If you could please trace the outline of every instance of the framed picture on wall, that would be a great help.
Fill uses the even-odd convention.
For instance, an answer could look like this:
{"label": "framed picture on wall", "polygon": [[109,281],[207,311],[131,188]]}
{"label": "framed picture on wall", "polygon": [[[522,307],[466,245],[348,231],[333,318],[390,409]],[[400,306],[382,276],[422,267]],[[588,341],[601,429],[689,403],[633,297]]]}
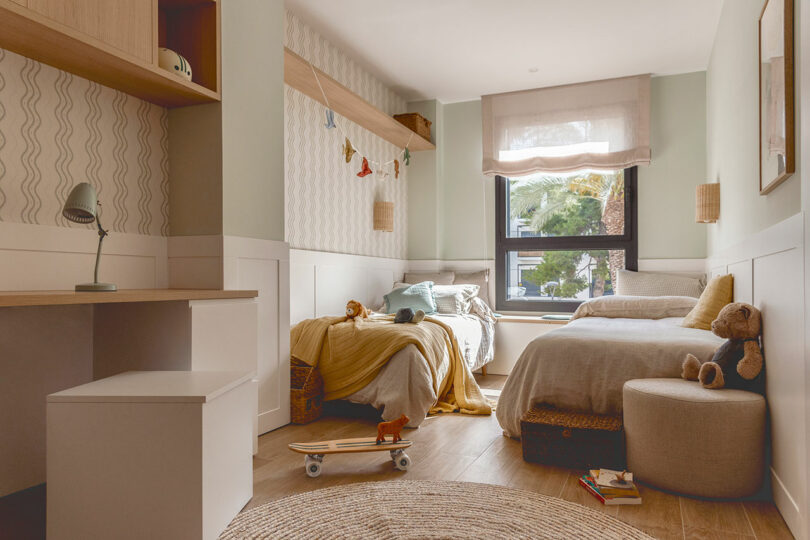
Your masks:
{"label": "framed picture on wall", "polygon": [[760,125],[759,134],[760,194],[764,195],[770,192],[795,172],[794,105],[794,79],[793,0],[766,0],[759,21],[759,111]]}

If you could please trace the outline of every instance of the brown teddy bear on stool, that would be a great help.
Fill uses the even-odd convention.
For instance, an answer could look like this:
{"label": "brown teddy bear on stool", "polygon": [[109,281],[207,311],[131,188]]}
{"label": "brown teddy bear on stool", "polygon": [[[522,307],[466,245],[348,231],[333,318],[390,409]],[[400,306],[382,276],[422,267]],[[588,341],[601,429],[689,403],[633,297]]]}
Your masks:
{"label": "brown teddy bear on stool", "polygon": [[762,379],[763,357],[759,338],[761,331],[761,313],[756,307],[744,303],[732,303],[725,306],[711,324],[712,332],[719,337],[728,339],[717,349],[711,361],[701,364],[694,355],[688,354],[683,364],[682,378],[689,380],[698,380],[705,388],[716,389],[725,387],[761,391]]}

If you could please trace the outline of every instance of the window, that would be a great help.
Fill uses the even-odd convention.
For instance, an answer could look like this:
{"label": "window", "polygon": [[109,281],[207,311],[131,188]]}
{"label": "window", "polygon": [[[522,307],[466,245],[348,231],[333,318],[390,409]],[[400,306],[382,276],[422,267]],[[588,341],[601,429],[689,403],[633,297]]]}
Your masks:
{"label": "window", "polygon": [[637,270],[637,210],[636,201],[637,167],[614,171],[581,170],[573,173],[553,174],[537,174],[516,178],[496,177],[496,306],[498,310],[515,311],[574,311],[581,302],[589,298],[612,294],[618,269]]}

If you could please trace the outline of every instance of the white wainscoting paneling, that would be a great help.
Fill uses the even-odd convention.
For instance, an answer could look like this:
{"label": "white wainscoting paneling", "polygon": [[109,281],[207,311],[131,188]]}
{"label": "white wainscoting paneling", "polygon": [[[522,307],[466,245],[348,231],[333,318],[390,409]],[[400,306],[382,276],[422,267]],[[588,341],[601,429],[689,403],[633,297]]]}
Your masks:
{"label": "white wainscoting paneling", "polygon": [[171,287],[192,288],[254,289],[260,292],[256,300],[258,312],[257,360],[256,369],[259,389],[258,426],[260,434],[289,423],[289,385],[290,269],[289,246],[284,242],[231,236],[211,235],[203,236],[170,237],[168,247],[169,282]]}
{"label": "white wainscoting paneling", "polygon": [[[78,283],[92,282],[99,235],[95,231],[81,227],[73,228],[4,222],[0,222],[0,290],[70,290]],[[168,285],[167,268],[167,237],[112,232],[104,241],[99,274],[99,281],[115,283],[120,289],[147,288],[164,288]]]}
{"label": "white wainscoting paneling", "polygon": [[762,311],[763,323],[763,343],[766,371],[766,396],[768,400],[771,424],[772,461],[770,470],[774,501],[789,527],[797,538],[805,537],[808,504],[804,480],[807,476],[808,462],[806,431],[800,427],[806,425],[805,397],[806,393],[804,354],[804,240],[803,235],[804,215],[799,213],[753,236],[746,241],[710,258],[705,265],[710,276],[732,273],[735,280],[735,300],[750,302]]}
{"label": "white wainscoting paneling", "polygon": [[258,289],[258,364],[257,368],[259,391],[258,429],[260,434],[290,423],[289,397],[290,385],[289,381],[290,277],[289,246],[284,242],[229,236],[225,236],[223,242],[223,272],[225,289]]}
{"label": "white wainscoting paneling", "polygon": [[400,259],[392,259],[326,252],[292,249],[290,253],[290,315],[292,325],[308,318],[343,314],[348,301],[354,299],[373,309],[379,307],[385,294],[389,292],[394,282],[400,280],[408,268],[408,261]]}

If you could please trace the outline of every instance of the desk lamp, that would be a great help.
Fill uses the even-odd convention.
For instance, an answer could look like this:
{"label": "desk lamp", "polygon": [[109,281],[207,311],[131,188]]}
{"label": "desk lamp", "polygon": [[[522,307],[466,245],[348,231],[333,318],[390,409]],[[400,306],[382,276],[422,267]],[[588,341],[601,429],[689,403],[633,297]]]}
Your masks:
{"label": "desk lamp", "polygon": [[79,183],[73,188],[64,205],[62,215],[67,219],[73,222],[85,224],[96,222],[98,230],[99,239],[95,266],[94,283],[76,284],[75,291],[117,291],[116,284],[101,283],[97,280],[103,239],[109,234],[103,229],[100,223],[97,210],[100,205],[97,200],[97,194],[95,189],[90,183]]}

